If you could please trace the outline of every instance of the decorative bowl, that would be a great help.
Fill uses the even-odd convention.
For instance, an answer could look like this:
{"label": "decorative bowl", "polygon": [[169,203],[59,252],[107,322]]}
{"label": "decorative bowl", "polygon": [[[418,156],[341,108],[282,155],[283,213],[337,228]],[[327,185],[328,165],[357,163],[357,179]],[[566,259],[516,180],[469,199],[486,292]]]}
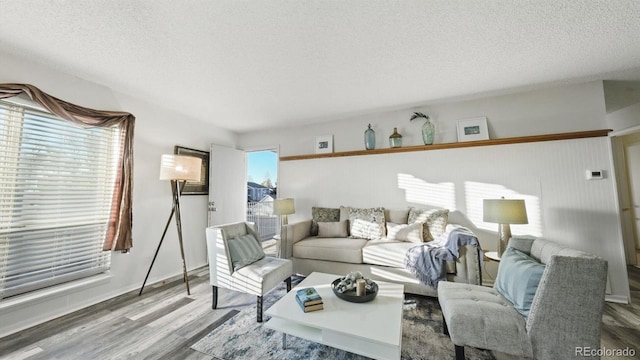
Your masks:
{"label": "decorative bowl", "polygon": [[363,303],[371,301],[377,296],[378,290],[378,285],[372,281],[371,289],[365,289],[365,295],[361,296],[357,296],[355,289],[344,291],[346,292],[341,293],[336,290],[336,286],[339,284],[342,279],[338,278],[331,283],[331,287],[335,295],[339,298],[346,301],[357,303]]}

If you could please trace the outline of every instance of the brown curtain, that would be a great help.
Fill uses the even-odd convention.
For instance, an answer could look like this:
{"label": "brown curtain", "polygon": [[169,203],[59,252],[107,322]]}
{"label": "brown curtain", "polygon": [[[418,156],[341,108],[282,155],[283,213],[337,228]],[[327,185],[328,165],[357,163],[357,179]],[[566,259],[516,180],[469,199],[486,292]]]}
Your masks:
{"label": "brown curtain", "polygon": [[116,250],[127,252],[132,246],[132,181],[133,159],[133,141],[135,118],[132,114],[123,112],[95,110],[78,106],[56,98],[29,84],[0,84],[0,99],[12,97],[23,93],[52,113],[77,124],[95,127],[108,127],[116,125],[120,126],[121,131],[122,149],[116,181],[109,226],[103,248],[105,251]]}

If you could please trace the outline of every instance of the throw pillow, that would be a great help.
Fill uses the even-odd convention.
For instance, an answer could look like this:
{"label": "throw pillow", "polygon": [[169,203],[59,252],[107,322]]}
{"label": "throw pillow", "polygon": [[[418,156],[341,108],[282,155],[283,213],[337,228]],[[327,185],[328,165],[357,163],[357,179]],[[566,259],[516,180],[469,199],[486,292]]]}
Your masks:
{"label": "throw pillow", "polygon": [[312,218],[310,234],[314,236],[318,235],[318,222],[336,222],[340,220],[340,209],[332,208],[312,207]]}
{"label": "throw pillow", "polygon": [[524,316],[528,317],[533,299],[544,271],[545,266],[522,252],[512,247],[508,247],[502,255],[495,284],[495,289],[504,297],[512,303],[517,311]]}
{"label": "throw pillow", "polygon": [[265,254],[263,248],[253,235],[248,234],[246,235],[242,235],[234,238],[228,239],[227,243],[232,264],[235,271],[243,267],[253,263],[265,257]]}
{"label": "throw pillow", "polygon": [[423,223],[405,224],[398,224],[387,222],[387,239],[392,240],[409,242],[418,243],[423,243]]}
{"label": "throw pillow", "polygon": [[347,221],[341,221],[337,222],[318,222],[318,237],[325,238],[339,238],[344,237],[344,238],[348,237],[347,226]]}
{"label": "throw pillow", "polygon": [[423,227],[423,238],[425,242],[431,241],[441,236],[445,231],[448,220],[449,209],[434,209],[430,210],[422,209],[409,208],[408,223],[409,224],[420,222],[425,223]]}
{"label": "throw pillow", "polygon": [[381,207],[377,208],[349,208],[349,214],[350,234],[352,238],[377,239],[384,237],[385,233],[385,225],[384,208]]}

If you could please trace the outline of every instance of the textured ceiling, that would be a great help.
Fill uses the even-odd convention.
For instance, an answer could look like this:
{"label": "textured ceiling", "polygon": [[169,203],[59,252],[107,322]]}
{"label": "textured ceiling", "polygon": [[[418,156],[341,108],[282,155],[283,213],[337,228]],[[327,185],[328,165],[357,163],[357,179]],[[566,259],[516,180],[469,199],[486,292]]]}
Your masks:
{"label": "textured ceiling", "polygon": [[60,1],[46,0],[0,0],[0,51],[40,62],[59,70],[177,110],[183,113],[238,132],[330,120],[387,109],[424,105],[445,99],[569,82],[603,79],[616,80],[640,80],[640,1],[570,0],[531,1],[527,0],[358,1],[258,0],[230,1],[122,0]]}

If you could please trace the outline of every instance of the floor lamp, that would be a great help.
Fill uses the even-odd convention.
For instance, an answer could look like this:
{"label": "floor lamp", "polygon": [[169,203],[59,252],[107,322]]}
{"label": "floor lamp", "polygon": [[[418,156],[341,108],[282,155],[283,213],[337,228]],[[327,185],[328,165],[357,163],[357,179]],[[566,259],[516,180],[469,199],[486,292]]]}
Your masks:
{"label": "floor lamp", "polygon": [[178,237],[179,242],[183,268],[183,279],[186,285],[188,295],[190,295],[190,291],[187,273],[183,242],[181,225],[180,206],[179,200],[186,181],[200,181],[202,162],[201,158],[169,154],[164,154],[161,158],[160,180],[169,180],[171,184],[173,199],[172,209],[156,251],[139,293],[141,295],[168,229],[171,220],[175,214]]}
{"label": "floor lamp", "polygon": [[524,199],[506,199],[502,198],[500,199],[485,199],[483,202],[483,221],[493,223],[499,223],[498,250],[498,256],[502,256],[503,253],[507,246],[508,242],[511,237],[510,224],[527,224],[528,221]]}

